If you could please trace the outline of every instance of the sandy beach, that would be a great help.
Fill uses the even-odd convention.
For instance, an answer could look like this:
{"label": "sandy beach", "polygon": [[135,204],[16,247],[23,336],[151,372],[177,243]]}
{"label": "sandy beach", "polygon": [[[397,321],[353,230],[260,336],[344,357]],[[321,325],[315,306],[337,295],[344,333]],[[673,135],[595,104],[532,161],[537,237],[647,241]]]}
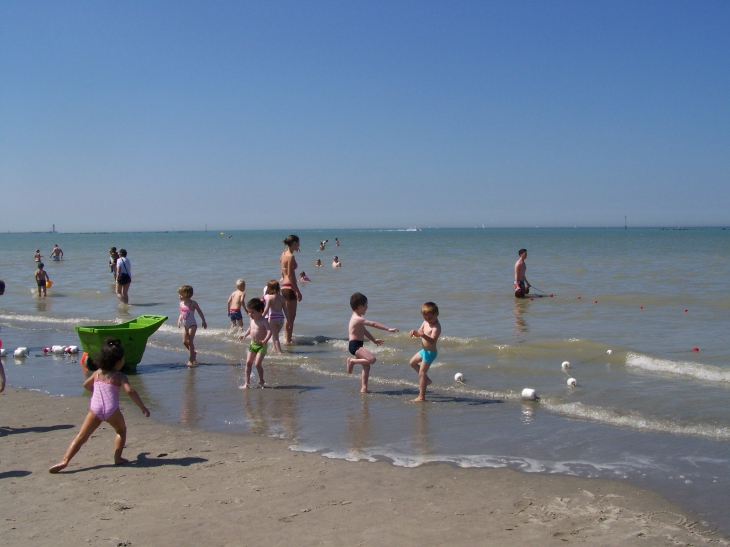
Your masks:
{"label": "sandy beach", "polygon": [[726,536],[702,528],[696,517],[650,491],[613,481],[527,474],[504,469],[463,469],[441,464],[405,469],[383,463],[349,462],[288,450],[288,442],[265,437],[223,434],[166,425],[144,418],[132,402],[123,397],[122,404],[129,430],[125,455],[131,463],[120,467],[112,466],[113,432],[109,426],[102,426],[62,474],[50,475],[46,469],[60,459],[87,412],[88,400],[81,397],[55,397],[8,387],[1,396],[0,467],[2,518],[0,545],[260,545],[513,545],[530,542],[553,545],[575,542],[593,545],[730,545]]}

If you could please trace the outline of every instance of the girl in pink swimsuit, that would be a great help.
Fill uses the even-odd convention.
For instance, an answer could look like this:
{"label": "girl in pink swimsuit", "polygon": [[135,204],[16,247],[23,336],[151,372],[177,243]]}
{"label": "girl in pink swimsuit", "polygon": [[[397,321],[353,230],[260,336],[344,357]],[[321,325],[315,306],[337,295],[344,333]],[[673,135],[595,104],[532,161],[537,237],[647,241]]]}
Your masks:
{"label": "girl in pink swimsuit", "polygon": [[197,323],[193,312],[197,311],[200,315],[203,328],[207,330],[207,326],[204,315],[197,302],[191,299],[193,295],[193,288],[188,285],[184,285],[179,288],[178,292],[180,300],[180,315],[178,321],[178,328],[183,327],[183,343],[189,352],[189,360],[186,366],[193,366],[197,365],[197,353],[195,350],[194,339],[197,329]]}
{"label": "girl in pink swimsuit", "polygon": [[282,353],[279,337],[280,332],[285,322],[287,313],[286,304],[286,300],[280,293],[280,285],[278,281],[274,280],[267,281],[266,291],[264,295],[265,307],[263,314],[269,322],[272,330],[272,340],[275,351],[280,354]]}
{"label": "girl in pink swimsuit", "polygon": [[111,425],[116,432],[114,459],[115,465],[120,465],[129,461],[121,457],[126,439],[126,426],[124,418],[119,408],[119,392],[121,387],[139,407],[148,418],[150,413],[135,390],[131,386],[126,376],[118,371],[124,366],[124,352],[119,341],[111,338],[106,340],[93,364],[90,358],[87,362],[87,368],[99,368],[85,380],[83,387],[92,392],[90,409],[78,434],[69,447],[61,461],[49,469],[49,473],[57,473],[66,467],[74,456],[90,437],[97,428],[105,421]]}

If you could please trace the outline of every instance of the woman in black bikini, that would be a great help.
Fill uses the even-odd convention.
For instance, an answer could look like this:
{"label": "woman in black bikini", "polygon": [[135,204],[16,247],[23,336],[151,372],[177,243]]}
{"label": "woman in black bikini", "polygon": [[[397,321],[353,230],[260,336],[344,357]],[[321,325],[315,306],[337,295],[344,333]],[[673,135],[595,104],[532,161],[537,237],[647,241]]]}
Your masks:
{"label": "woman in black bikini", "polygon": [[302,295],[297,285],[296,270],[298,266],[294,257],[294,252],[299,250],[300,243],[298,235],[289,235],[283,242],[287,247],[282,254],[280,258],[282,280],[281,287],[281,293],[287,301],[285,303],[288,319],[285,326],[285,344],[291,344],[292,340],[293,326],[296,315],[297,305],[302,299]]}

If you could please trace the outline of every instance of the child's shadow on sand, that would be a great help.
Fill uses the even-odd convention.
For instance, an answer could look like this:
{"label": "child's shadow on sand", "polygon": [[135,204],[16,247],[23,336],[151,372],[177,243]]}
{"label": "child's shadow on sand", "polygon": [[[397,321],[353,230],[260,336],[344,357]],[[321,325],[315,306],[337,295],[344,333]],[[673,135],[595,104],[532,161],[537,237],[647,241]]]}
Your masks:
{"label": "child's shadow on sand", "polygon": [[167,454],[162,454],[155,458],[148,458],[148,452],[139,453],[136,460],[130,460],[126,464],[119,466],[112,464],[105,464],[77,469],[69,471],[64,470],[62,473],[67,474],[89,471],[100,469],[120,467],[143,468],[150,468],[173,465],[186,467],[195,464],[207,462],[206,458],[196,457],[166,458]]}
{"label": "child's shadow on sand", "polygon": [[15,428],[11,427],[0,427],[0,437],[14,434],[33,433],[44,433],[57,430],[74,428],[76,425],[66,424],[61,424],[57,425]]}
{"label": "child's shadow on sand", "polygon": [[31,474],[31,471],[21,470],[17,470],[13,471],[0,472],[0,480],[8,478],[18,478],[26,476]]}

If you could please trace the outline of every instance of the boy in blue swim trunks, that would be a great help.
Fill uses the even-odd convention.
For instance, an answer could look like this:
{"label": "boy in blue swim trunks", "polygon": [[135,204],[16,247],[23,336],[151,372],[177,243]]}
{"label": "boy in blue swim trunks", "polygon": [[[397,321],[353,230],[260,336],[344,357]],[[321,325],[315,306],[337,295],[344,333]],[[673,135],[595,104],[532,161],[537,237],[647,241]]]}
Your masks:
{"label": "boy in blue swim trunks", "polygon": [[241,389],[246,389],[250,388],[250,378],[253,366],[255,365],[259,378],[259,387],[265,388],[264,371],[262,364],[267,351],[267,344],[272,335],[272,331],[269,323],[263,315],[265,304],[261,299],[255,298],[248,301],[248,313],[250,317],[250,326],[243,335],[239,336],[239,340],[243,340],[250,335],[252,340],[248,350],[245,369],[246,378],[245,383]]}
{"label": "boy in blue swim trunks", "polygon": [[375,338],[365,327],[368,326],[394,333],[399,331],[395,328],[391,328],[376,322],[365,320],[364,315],[368,308],[368,300],[366,296],[358,292],[351,296],[350,303],[353,313],[350,320],[348,329],[349,337],[349,352],[356,358],[347,358],[347,373],[352,374],[355,363],[363,366],[361,393],[369,393],[368,384],[370,366],[376,362],[375,356],[368,350],[364,346],[364,338],[366,337],[377,345],[382,345],[384,340]]}
{"label": "boy in blue swim trunks", "polygon": [[424,321],[418,330],[411,330],[409,334],[411,338],[420,336],[423,348],[410,359],[410,365],[419,375],[419,396],[412,402],[422,402],[426,400],[425,398],[427,386],[431,384],[432,380],[428,377],[427,372],[430,366],[437,357],[437,341],[441,333],[441,326],[438,320],[439,310],[436,304],[432,302],[427,302],[423,304],[421,311]]}
{"label": "boy in blue swim trunks", "polygon": [[245,296],[245,281],[242,279],[238,279],[236,283],[236,290],[229,297],[227,302],[228,314],[231,321],[231,329],[235,331],[237,326],[241,330],[243,327],[243,317],[242,310],[248,315],[248,311],[244,302]]}

